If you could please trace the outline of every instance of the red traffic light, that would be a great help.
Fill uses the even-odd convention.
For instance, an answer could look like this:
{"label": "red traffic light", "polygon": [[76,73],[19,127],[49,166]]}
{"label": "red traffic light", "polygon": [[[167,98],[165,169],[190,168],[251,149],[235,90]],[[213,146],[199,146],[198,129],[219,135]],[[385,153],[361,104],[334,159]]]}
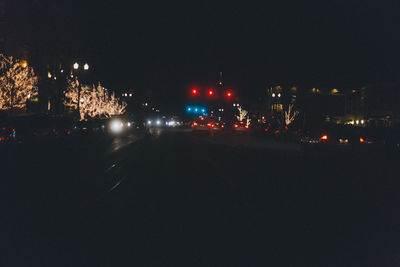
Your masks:
{"label": "red traffic light", "polygon": [[226,96],[229,98],[233,96],[231,95],[233,95],[231,91],[228,91],[226,94]]}
{"label": "red traffic light", "polygon": [[193,88],[191,92],[192,92],[193,95],[197,95],[198,91],[196,88]]}
{"label": "red traffic light", "polygon": [[208,94],[209,96],[213,96],[214,95],[214,91],[213,90],[209,90]]}

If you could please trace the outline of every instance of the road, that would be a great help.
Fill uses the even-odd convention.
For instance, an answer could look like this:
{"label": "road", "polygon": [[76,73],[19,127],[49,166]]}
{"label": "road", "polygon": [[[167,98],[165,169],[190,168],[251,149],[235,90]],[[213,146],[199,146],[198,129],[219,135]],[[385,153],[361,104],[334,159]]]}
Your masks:
{"label": "road", "polygon": [[164,131],[152,130],[151,134],[137,133],[122,137],[110,138],[88,136],[64,140],[40,142],[3,149],[1,156],[2,167],[1,184],[1,266],[365,266],[397,266],[400,262],[400,236],[398,160],[376,154],[344,153],[332,155],[305,156],[297,144],[279,143],[264,138],[246,134],[196,133],[185,131]]}

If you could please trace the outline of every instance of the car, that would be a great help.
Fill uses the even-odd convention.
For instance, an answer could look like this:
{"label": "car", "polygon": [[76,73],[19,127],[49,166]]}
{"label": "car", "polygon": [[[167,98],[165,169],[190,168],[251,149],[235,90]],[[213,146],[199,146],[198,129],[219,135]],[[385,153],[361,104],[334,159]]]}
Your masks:
{"label": "car", "polygon": [[0,144],[8,143],[9,142],[13,140],[15,136],[15,129],[14,129],[9,125],[8,125],[5,123],[0,123]]}
{"label": "car", "polygon": [[250,128],[250,125],[247,125],[245,122],[241,121],[239,122],[237,122],[233,123],[232,128],[234,131],[239,132],[248,132]]}
{"label": "car", "polygon": [[146,128],[161,127],[165,126],[165,123],[163,119],[159,118],[151,118],[146,121]]}
{"label": "car", "polygon": [[222,122],[217,120],[213,117],[208,117],[206,118],[202,117],[193,121],[191,127],[192,127],[192,131],[205,131],[216,130],[220,130],[225,128],[225,123]]}
{"label": "car", "polygon": [[384,147],[384,139],[372,129],[361,127],[349,126],[329,125],[331,126],[305,130],[300,136],[299,140],[302,145],[303,149],[313,149],[320,150],[320,149],[336,151],[355,150],[367,150],[371,151],[376,149],[380,149]]}
{"label": "car", "polygon": [[72,132],[73,123],[71,118],[60,116],[53,116],[31,115],[26,115],[22,116],[17,116],[8,118],[4,123],[6,128],[12,129],[13,139],[18,142],[22,142],[44,137],[48,138],[53,137],[58,137],[70,135]]}

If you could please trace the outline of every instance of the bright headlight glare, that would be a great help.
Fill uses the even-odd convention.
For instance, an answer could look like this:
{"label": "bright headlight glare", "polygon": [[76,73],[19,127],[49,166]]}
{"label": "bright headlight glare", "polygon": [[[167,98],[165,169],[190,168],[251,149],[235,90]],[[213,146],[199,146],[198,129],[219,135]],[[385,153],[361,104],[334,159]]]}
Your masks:
{"label": "bright headlight glare", "polygon": [[121,131],[123,127],[123,123],[119,120],[113,120],[111,123],[111,130],[114,132],[119,132]]}

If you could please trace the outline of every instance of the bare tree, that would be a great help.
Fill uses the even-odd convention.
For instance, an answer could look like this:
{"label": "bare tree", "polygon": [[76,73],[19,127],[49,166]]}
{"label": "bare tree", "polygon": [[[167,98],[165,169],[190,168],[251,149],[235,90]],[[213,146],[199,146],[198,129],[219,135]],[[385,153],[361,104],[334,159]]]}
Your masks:
{"label": "bare tree", "polygon": [[299,113],[298,111],[294,111],[293,108],[293,104],[289,104],[288,109],[288,110],[284,112],[285,121],[285,125],[287,126],[291,124]]}
{"label": "bare tree", "polygon": [[9,110],[13,111],[14,108],[25,108],[27,99],[37,94],[38,92],[37,84],[38,80],[34,72],[33,68],[28,66],[26,62],[19,60],[0,54],[0,109],[5,110]]}
{"label": "bare tree", "polygon": [[246,126],[249,126],[251,122],[250,116],[249,118],[247,115],[246,122]]}
{"label": "bare tree", "polygon": [[239,106],[237,109],[238,109],[239,113],[240,114],[236,116],[237,120],[239,121],[243,121],[246,117],[248,113],[249,112],[243,109],[241,109],[243,108]]}

